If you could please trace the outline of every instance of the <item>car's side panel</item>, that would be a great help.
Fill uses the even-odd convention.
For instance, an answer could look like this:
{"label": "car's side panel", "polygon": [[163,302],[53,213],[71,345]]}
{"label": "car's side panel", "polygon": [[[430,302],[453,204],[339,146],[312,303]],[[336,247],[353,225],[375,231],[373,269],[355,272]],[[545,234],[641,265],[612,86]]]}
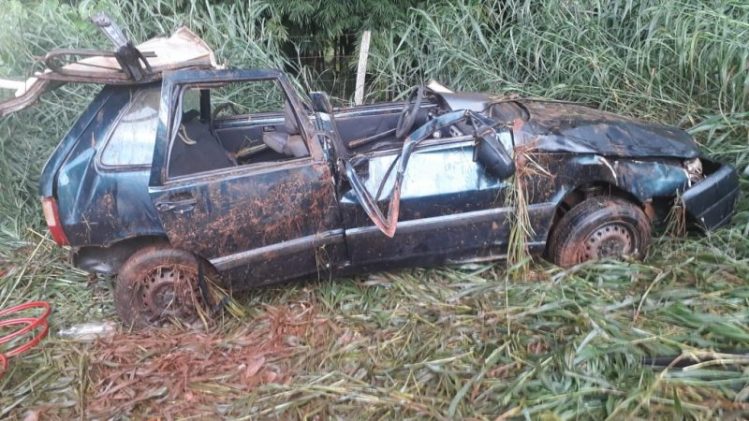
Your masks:
{"label": "car's side panel", "polygon": [[672,197],[688,188],[688,175],[677,160],[667,160],[649,161],[618,158],[609,158],[592,154],[577,154],[532,152],[519,159],[525,162],[521,167],[526,175],[525,186],[529,203],[539,203],[546,202],[559,203],[567,193],[581,187],[602,184],[612,186],[631,195],[635,199],[642,203],[657,197]]}
{"label": "car's side panel", "polygon": [[332,181],[327,165],[313,162],[309,157],[292,161],[258,167],[239,167],[168,182],[163,186],[151,188],[151,194],[171,243],[175,247],[190,251],[210,261],[239,289],[269,283],[315,272],[320,268],[326,271],[329,260],[339,260],[338,254],[342,254],[342,232],[338,230],[339,222]]}
{"label": "car's side panel", "polygon": [[163,236],[164,232],[148,193],[146,186],[149,178],[149,169],[131,171],[113,172],[103,171],[85,175],[79,197],[69,200],[64,193],[59,195],[63,207],[75,201],[76,205],[69,207],[68,220],[63,222],[70,241],[74,246],[97,245],[106,246],[124,239],[143,236]]}
{"label": "car's side panel", "polygon": [[92,245],[97,246],[106,246],[128,238],[144,236],[163,236],[164,232],[148,195],[147,186],[151,168],[142,167],[101,168],[96,161],[97,152],[104,144],[120,112],[128,103],[132,95],[132,89],[125,87],[109,87],[106,101],[99,109],[94,119],[80,132],[78,141],[61,165],[56,177],[55,195],[64,229],[71,245],[77,247]]}
{"label": "car's side panel", "polygon": [[[352,265],[358,270],[370,271],[405,266],[429,266],[451,263],[505,258],[513,220],[514,208],[500,207],[398,222],[395,236],[391,239],[381,233],[377,227],[371,226],[346,229],[346,240],[352,255]],[[550,228],[556,208],[555,204],[546,203],[528,206],[528,215],[532,229],[525,241],[528,250],[535,254],[541,253],[545,248],[546,236]]]}
{"label": "car's side panel", "polygon": [[[59,143],[53,153],[48,159],[43,169],[40,179],[40,192],[41,196],[48,197],[53,196],[55,191],[56,176],[71,151],[79,142],[84,132],[89,131],[92,125],[100,124],[102,115],[105,110],[104,107],[108,104],[113,93],[117,91],[116,88],[106,87],[100,91]],[[116,99],[111,101],[117,103],[119,101]],[[120,106],[124,105],[119,100]]]}
{"label": "car's side panel", "polygon": [[[344,257],[343,236],[335,193],[334,181],[328,162],[323,159],[321,147],[312,136],[314,129],[304,114],[299,100],[281,73],[272,71],[197,71],[176,73],[164,80],[158,132],[149,192],[172,245],[192,252],[208,260],[219,270],[234,289],[243,289],[319,272],[326,272]],[[182,85],[210,84],[217,82],[246,82],[275,78],[284,89],[310,151],[310,156],[291,160],[236,166],[168,179],[166,171],[172,135],[169,126],[174,119],[175,105]]]}
{"label": "car's side panel", "polygon": [[[642,203],[658,197],[672,197],[687,187],[688,178],[678,160],[646,161],[608,158],[590,154],[583,155],[519,151],[514,186],[507,183],[502,185],[482,184],[481,177],[468,170],[451,165],[450,149],[436,154],[430,164],[418,165],[419,153],[412,155],[408,170],[413,182],[404,184],[400,219],[393,238],[388,238],[371,225],[368,218],[359,208],[355,198],[350,193],[343,196],[342,205],[347,228],[346,237],[353,267],[359,270],[374,270],[407,265],[432,265],[455,261],[502,257],[506,252],[512,223],[516,221],[516,204],[505,203],[506,188],[522,188],[530,228],[525,239],[529,252],[542,253],[559,204],[568,193],[579,188],[594,185],[609,185],[627,193]],[[381,170],[377,169],[368,174],[362,169],[362,175],[368,178],[368,187],[376,191],[378,182],[371,181],[382,178]],[[380,157],[372,157],[369,166],[377,168]],[[473,185],[462,185],[469,179]]]}
{"label": "car's side panel", "polygon": [[[352,265],[366,266],[382,262],[423,264],[431,260],[461,259],[473,256],[504,253],[507,240],[507,218],[511,211],[504,203],[509,183],[488,174],[474,158],[475,141],[441,143],[437,141],[425,144],[410,156],[400,198],[399,221],[393,238],[388,238],[377,229],[363,210],[353,190],[343,193],[341,203],[346,229],[346,238]],[[394,182],[393,160],[398,156],[393,152],[371,154],[362,164],[359,173],[365,187],[373,196],[380,190],[380,205],[385,206]]]}

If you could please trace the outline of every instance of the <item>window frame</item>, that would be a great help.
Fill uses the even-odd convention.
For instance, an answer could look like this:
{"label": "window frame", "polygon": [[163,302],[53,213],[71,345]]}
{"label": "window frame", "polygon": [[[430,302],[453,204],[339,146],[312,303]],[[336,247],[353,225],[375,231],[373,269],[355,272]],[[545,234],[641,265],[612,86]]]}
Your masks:
{"label": "window frame", "polygon": [[[99,168],[110,171],[126,171],[150,169],[153,164],[153,160],[158,134],[158,128],[160,115],[159,110],[159,105],[161,97],[161,84],[134,91],[129,90],[129,98],[127,102],[121,109],[113,121],[109,126],[104,136],[103,146],[97,148],[96,163]],[[153,145],[154,151],[152,151],[150,162],[142,164],[109,164],[104,162],[103,158],[106,151],[110,145],[116,131],[123,119],[130,111],[136,100],[148,94],[151,90],[156,91],[158,96],[155,109],[156,111],[156,126],[153,133]]]}
{"label": "window frame", "polygon": [[[171,126],[175,111],[175,93],[181,85],[202,85],[207,86],[230,82],[242,82],[260,79],[275,79],[279,81],[292,105],[292,111],[297,117],[301,124],[300,130],[308,147],[313,166],[323,165],[327,168],[330,164],[330,157],[324,149],[321,139],[324,134],[316,127],[313,119],[308,118],[313,111],[304,106],[300,97],[293,85],[282,71],[274,69],[229,69],[211,70],[183,69],[179,70],[164,72],[162,80],[162,86],[159,123],[157,132],[155,152],[148,183],[149,193],[155,194],[178,183],[171,182],[167,183],[166,163],[168,151],[171,146],[170,141]],[[190,179],[181,181],[188,184],[193,181]],[[285,163],[281,166],[291,165],[294,163]],[[304,165],[311,165],[305,161]]]}
{"label": "window frame", "polygon": [[[265,171],[277,165],[299,165],[308,161],[312,164],[315,160],[301,121],[295,110],[294,103],[291,99],[286,87],[278,77],[261,77],[247,79],[211,81],[210,82],[192,81],[179,83],[173,86],[175,93],[169,121],[167,125],[167,147],[162,165],[164,169],[162,182],[163,186],[171,185],[193,179],[198,180],[224,174],[240,174]],[[285,100],[292,109],[292,114],[300,128],[301,135],[308,150],[307,156],[276,161],[267,161],[240,165],[176,176],[169,176],[171,160],[171,155],[174,143],[177,139],[178,128],[181,122],[183,99],[186,92],[191,89],[215,89],[224,86],[239,83],[250,83],[263,81],[272,81],[281,92]],[[235,121],[239,120],[250,113],[236,116]],[[230,122],[233,119],[225,119]]]}
{"label": "window frame", "polygon": [[[210,87],[206,89],[216,89],[235,84],[239,84],[261,82],[270,82],[274,85],[274,89],[278,89],[283,97],[283,100],[291,106],[291,103],[281,82],[275,78],[268,78],[264,79],[257,79],[241,81],[230,81],[221,86]],[[251,115],[257,115],[259,116],[276,114],[283,111],[258,111],[226,116],[220,118],[215,121],[222,122],[226,122],[230,124],[233,122],[241,121]],[[215,97],[213,92],[209,96],[212,101]],[[211,119],[213,119],[213,109],[211,109]],[[183,96],[185,90],[181,90]],[[283,110],[284,103],[280,109]],[[211,103],[211,108],[213,108],[213,104]],[[191,89],[188,85],[187,89]]]}

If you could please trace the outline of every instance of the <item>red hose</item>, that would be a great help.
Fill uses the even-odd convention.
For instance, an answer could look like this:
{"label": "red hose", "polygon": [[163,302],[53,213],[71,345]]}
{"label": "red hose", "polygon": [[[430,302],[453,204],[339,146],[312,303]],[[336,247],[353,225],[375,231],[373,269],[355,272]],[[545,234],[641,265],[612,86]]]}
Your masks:
{"label": "red hose", "polygon": [[29,340],[4,353],[0,353],[0,378],[6,372],[9,364],[7,359],[18,355],[29,350],[38,344],[48,333],[48,317],[51,311],[50,303],[39,301],[34,301],[8,308],[0,311],[0,319],[16,313],[35,308],[39,308],[43,309],[42,313],[37,317],[17,317],[0,320],[0,327],[21,325],[25,326],[0,338],[0,345],[7,343],[26,334],[33,331],[38,332]]}

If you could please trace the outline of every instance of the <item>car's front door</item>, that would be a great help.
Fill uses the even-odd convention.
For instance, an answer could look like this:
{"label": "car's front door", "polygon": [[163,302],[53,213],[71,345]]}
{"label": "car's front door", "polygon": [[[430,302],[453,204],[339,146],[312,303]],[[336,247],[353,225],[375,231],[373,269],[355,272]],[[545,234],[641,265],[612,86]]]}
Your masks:
{"label": "car's front door", "polygon": [[[439,264],[445,262],[497,258],[505,254],[509,238],[511,217],[514,208],[504,202],[511,184],[509,171],[499,175],[477,159],[477,143],[473,135],[445,135],[433,138],[428,126],[443,124],[439,121],[432,121],[419,130],[426,130],[428,137],[407,157],[407,165],[400,190],[396,227],[390,227],[393,238],[386,236],[388,222],[375,227],[372,215],[365,213],[362,204],[363,191],[367,191],[377,198],[378,207],[393,212],[389,206],[397,171],[406,149],[375,152],[353,165],[362,184],[358,190],[355,185],[341,195],[341,201],[346,229],[346,239],[353,266],[368,269],[379,269],[391,266]],[[499,135],[509,149],[513,145],[509,131],[502,130]],[[443,116],[446,125],[453,117]],[[355,177],[349,174],[349,180]]]}
{"label": "car's front door", "polygon": [[[149,191],[165,231],[174,246],[190,251],[208,260],[238,289],[265,284],[318,272],[325,272],[343,255],[343,237],[330,170],[308,121],[297,98],[283,76],[275,72],[238,71],[200,72],[177,72],[165,79],[162,93],[161,118]],[[281,92],[277,118],[293,117],[307,146],[307,156],[283,155],[267,148],[242,162],[225,149],[213,121],[198,121],[196,115],[209,116],[204,108],[198,113],[186,110],[186,94],[191,89],[201,91],[201,108],[209,105],[207,98],[226,99],[209,90],[226,87],[228,83],[239,85],[253,84],[260,81],[271,81]],[[267,102],[272,93],[249,89],[254,93],[247,97],[231,99],[235,109],[244,108],[234,120],[246,119],[248,128],[257,126],[253,113],[261,103],[263,118],[268,119]],[[293,116],[283,112],[284,100],[293,112]],[[247,142],[263,143],[256,138]],[[248,136],[258,131],[248,129]]]}

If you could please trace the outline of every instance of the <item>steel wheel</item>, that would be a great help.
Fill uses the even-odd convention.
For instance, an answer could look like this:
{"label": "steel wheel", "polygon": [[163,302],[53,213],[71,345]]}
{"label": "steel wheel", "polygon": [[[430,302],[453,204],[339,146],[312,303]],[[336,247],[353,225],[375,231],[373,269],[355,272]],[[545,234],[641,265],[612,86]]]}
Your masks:
{"label": "steel wheel", "polygon": [[174,265],[158,266],[146,274],[141,281],[141,288],[143,303],[154,319],[161,319],[169,317],[188,319],[195,316],[195,307],[202,304],[197,278],[197,272],[191,268]]}
{"label": "steel wheel", "polygon": [[608,258],[643,258],[650,241],[651,228],[649,219],[637,205],[619,198],[595,197],[586,200],[574,207],[561,218],[553,229],[548,245],[547,254],[555,263],[563,267],[569,267],[587,261]]}
{"label": "steel wheel", "polygon": [[633,238],[634,235],[628,225],[619,223],[612,223],[601,227],[596,230],[587,237],[585,241],[585,248],[580,253],[580,262],[605,258],[614,258],[631,256],[635,248]]}
{"label": "steel wheel", "polygon": [[191,253],[161,246],[151,246],[136,252],[122,267],[118,276],[115,291],[115,302],[118,313],[125,324],[137,328],[160,325],[165,322],[176,320],[188,323],[196,321],[198,317],[198,310],[206,304],[201,293],[198,279],[199,263]]}

